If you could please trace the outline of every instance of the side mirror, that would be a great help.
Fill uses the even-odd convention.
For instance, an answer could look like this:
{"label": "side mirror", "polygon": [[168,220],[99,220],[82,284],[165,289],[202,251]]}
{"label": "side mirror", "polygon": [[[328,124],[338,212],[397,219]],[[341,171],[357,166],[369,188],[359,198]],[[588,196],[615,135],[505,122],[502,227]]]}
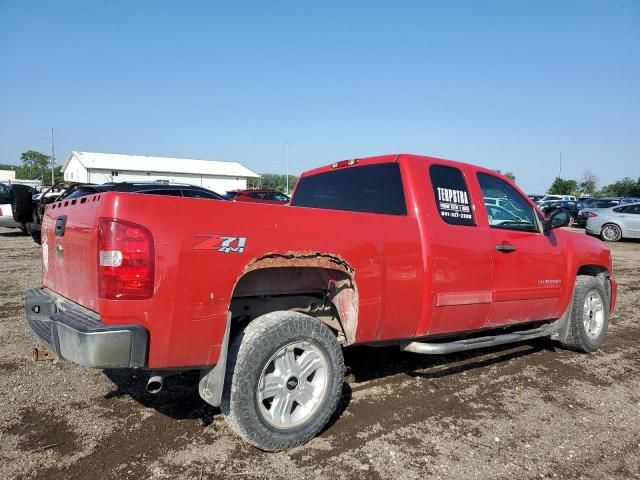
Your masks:
{"label": "side mirror", "polygon": [[570,221],[570,216],[568,212],[564,208],[559,208],[551,212],[543,222],[544,231],[548,231],[555,228],[564,227],[568,225]]}

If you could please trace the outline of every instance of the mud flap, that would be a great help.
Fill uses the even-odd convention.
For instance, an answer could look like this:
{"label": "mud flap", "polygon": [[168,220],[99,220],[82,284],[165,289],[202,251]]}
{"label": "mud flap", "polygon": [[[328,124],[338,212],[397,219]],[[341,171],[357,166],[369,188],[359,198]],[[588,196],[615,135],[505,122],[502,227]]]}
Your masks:
{"label": "mud flap", "polygon": [[570,325],[570,320],[572,313],[574,293],[572,293],[568,307],[560,318],[554,322],[554,332],[550,337],[551,339],[559,342],[565,346],[566,342]]}
{"label": "mud flap", "polygon": [[231,317],[231,312],[228,312],[224,337],[221,345],[217,364],[211,368],[201,370],[201,374],[199,384],[199,394],[204,401],[215,407],[220,406],[224,387],[227,355],[230,331]]}

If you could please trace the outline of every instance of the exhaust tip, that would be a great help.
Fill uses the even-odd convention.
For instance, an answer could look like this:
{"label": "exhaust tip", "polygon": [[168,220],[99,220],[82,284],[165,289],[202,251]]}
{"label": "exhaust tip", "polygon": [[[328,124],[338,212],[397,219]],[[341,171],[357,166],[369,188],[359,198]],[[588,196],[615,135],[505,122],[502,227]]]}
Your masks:
{"label": "exhaust tip", "polygon": [[158,374],[154,376],[150,377],[147,383],[146,389],[148,393],[155,394],[159,393],[162,390],[164,378]]}

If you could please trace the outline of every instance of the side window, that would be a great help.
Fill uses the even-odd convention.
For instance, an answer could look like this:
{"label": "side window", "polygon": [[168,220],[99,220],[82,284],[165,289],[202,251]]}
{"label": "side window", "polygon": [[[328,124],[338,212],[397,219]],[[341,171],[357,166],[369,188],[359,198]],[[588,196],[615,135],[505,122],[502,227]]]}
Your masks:
{"label": "side window", "polygon": [[539,232],[535,217],[534,209],[512,186],[498,178],[491,175],[479,172],[477,176],[484,197],[500,198],[503,199],[499,206],[493,206],[486,205],[489,224],[491,228],[495,228],[524,231],[530,231]]}
{"label": "side window", "polygon": [[347,168],[337,168],[323,173],[300,178],[291,201],[292,206],[394,215],[406,215],[406,206],[400,169],[398,163],[385,163]]}
{"label": "side window", "polygon": [[249,193],[248,196],[252,198],[263,200],[269,200],[269,198],[268,193],[260,192],[256,192],[254,193]]}
{"label": "side window", "polygon": [[221,197],[213,192],[207,192],[202,190],[190,189],[181,190],[184,197],[196,198],[209,199],[220,199]]}
{"label": "side window", "polygon": [[151,190],[141,191],[138,193],[153,195],[174,196],[181,197],[182,195],[181,191],[177,189],[168,189],[164,190],[160,189],[155,189],[157,190]]}
{"label": "side window", "polygon": [[287,202],[290,200],[289,199],[286,195],[276,192],[270,194],[270,199],[277,201],[283,202]]}
{"label": "side window", "polygon": [[626,207],[624,210],[624,213],[631,214],[640,214],[640,204],[637,204]]}
{"label": "side window", "polygon": [[447,223],[453,225],[475,226],[469,195],[466,183],[460,170],[453,167],[438,165],[432,165],[429,169],[430,177],[438,211],[442,219]]}

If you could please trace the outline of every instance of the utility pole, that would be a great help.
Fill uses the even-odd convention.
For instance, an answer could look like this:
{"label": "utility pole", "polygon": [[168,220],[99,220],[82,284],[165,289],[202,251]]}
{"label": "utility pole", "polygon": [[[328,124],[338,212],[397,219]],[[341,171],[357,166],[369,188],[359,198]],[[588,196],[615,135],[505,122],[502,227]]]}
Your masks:
{"label": "utility pole", "polygon": [[559,178],[562,178],[562,152],[560,152],[559,161]]}
{"label": "utility pole", "polygon": [[286,142],[286,194],[289,195],[289,144],[290,143]]}
{"label": "utility pole", "polygon": [[55,158],[54,137],[54,130],[55,129],[51,128],[51,184],[53,187],[54,183],[54,178]]}

